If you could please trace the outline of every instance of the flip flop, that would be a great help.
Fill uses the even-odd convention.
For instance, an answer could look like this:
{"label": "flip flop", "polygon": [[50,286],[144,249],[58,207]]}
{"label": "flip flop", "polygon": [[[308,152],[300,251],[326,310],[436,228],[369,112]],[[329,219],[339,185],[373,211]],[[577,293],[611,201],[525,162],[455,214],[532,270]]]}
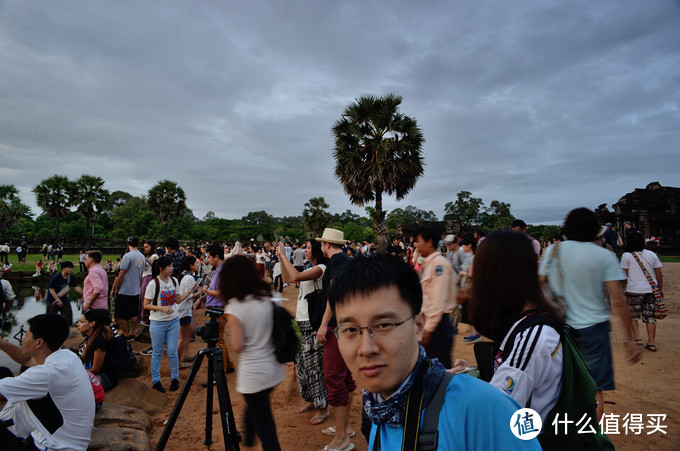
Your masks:
{"label": "flip flop", "polygon": [[653,344],[648,344],[644,346],[646,349],[652,352],[657,352],[657,349],[655,345]]}
{"label": "flip flop", "polygon": [[313,417],[309,420],[309,424],[313,425],[317,425],[322,423],[327,419],[330,417],[330,412],[327,412],[324,416],[320,417]]}
{"label": "flip flop", "polygon": [[316,407],[312,404],[306,404],[306,405],[299,409],[298,412],[299,413],[305,413],[314,410]]}
{"label": "flip flop", "polygon": [[[336,432],[336,430],[334,426],[329,426],[328,428],[324,429],[321,431],[324,435],[331,436],[335,436]],[[348,433],[348,437],[353,438],[356,434],[357,433],[353,430],[349,435]]]}
{"label": "flip flop", "polygon": [[351,442],[350,442],[347,447],[346,447],[341,450],[340,450],[329,448],[328,448],[327,444],[324,448],[324,451],[352,451],[354,448],[355,447],[353,443]]}

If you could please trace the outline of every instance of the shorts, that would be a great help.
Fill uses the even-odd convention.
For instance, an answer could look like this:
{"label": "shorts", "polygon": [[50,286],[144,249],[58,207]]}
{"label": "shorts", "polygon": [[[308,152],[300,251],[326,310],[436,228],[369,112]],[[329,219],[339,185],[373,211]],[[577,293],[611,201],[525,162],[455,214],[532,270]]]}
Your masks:
{"label": "shorts", "polygon": [[612,356],[609,333],[610,327],[609,322],[605,321],[596,325],[577,330],[573,337],[574,341],[578,347],[584,359],[590,368],[589,371],[597,385],[598,391],[609,391],[615,389]]}
{"label": "shorts", "polygon": [[626,299],[632,320],[636,320],[641,317],[643,323],[649,323],[654,324],[656,323],[655,310],[655,298],[653,293],[630,293],[626,292]]}
{"label": "shorts", "polygon": [[118,294],[115,299],[115,309],[114,318],[123,320],[127,320],[131,318],[135,318],[138,316],[139,306],[139,295],[128,295]]}
{"label": "shorts", "polygon": [[184,316],[180,318],[179,323],[181,325],[187,325],[192,323],[192,315],[187,315],[189,316]]}

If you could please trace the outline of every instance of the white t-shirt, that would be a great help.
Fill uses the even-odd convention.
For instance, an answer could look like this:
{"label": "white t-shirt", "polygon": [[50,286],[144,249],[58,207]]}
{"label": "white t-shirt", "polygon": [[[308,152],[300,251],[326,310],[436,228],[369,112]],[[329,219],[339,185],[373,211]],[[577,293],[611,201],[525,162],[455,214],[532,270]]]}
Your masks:
{"label": "white t-shirt", "polygon": [[309,321],[309,317],[308,304],[305,296],[316,289],[322,289],[322,282],[321,280],[326,269],[326,265],[320,264],[316,266],[322,270],[322,274],[318,279],[312,280],[301,281],[300,286],[296,311],[296,315],[295,319],[298,321]]}
{"label": "white t-shirt", "polygon": [[[0,392],[8,401],[0,415],[1,420],[13,419],[15,425],[9,428],[14,434],[25,438],[31,435],[38,449],[63,449],[86,450],[89,444],[95,413],[95,403],[91,382],[78,356],[71,351],[62,349],[55,352],[48,356],[43,364],[30,368],[20,375],[0,380]],[[42,398],[50,398],[61,416],[62,424],[43,424],[35,415],[26,401],[37,400]]]}
{"label": "white t-shirt", "polygon": [[150,263],[149,262],[153,263],[154,260],[158,259],[158,254],[154,253],[148,258],[148,262],[145,258],[145,266],[144,270],[142,274],[142,278],[147,276],[151,276],[152,274],[152,267]]}
{"label": "white t-shirt", "polygon": [[[625,252],[622,256],[621,263],[621,267],[628,271],[626,290],[627,293],[634,293],[638,294],[647,293],[652,293],[653,291],[649,282],[632,253]],[[653,252],[645,249],[641,252],[635,252],[656,284],[658,284],[654,269],[663,267],[657,255]]]}
{"label": "white t-shirt", "polygon": [[5,300],[10,300],[15,299],[15,295],[12,289],[10,282],[6,280],[2,279],[0,279],[0,284],[4,293]]}
{"label": "white t-shirt", "polygon": [[[544,422],[557,401],[561,392],[561,379],[563,368],[563,353],[559,333],[551,327],[546,325],[535,325],[517,334],[509,357],[496,370],[490,382],[495,387],[512,397],[523,407],[527,407],[527,402],[531,399],[530,407],[538,412]],[[505,349],[511,332],[523,318],[514,324],[502,342],[500,349]]]}
{"label": "white t-shirt", "polygon": [[[187,316],[192,317],[192,309],[195,296],[195,293],[191,293],[185,300],[179,304],[177,304],[176,309],[180,318],[186,317]],[[181,296],[188,292],[192,292],[196,282],[192,275],[187,274],[181,279],[179,287],[179,295]]]}
{"label": "white t-shirt", "polygon": [[242,302],[234,298],[228,301],[225,313],[233,316],[242,324],[245,336],[243,349],[239,355],[239,363],[237,367],[236,391],[246,394],[256,393],[275,386],[285,378],[285,367],[277,361],[272,340],[273,316],[273,306],[269,298],[263,299],[248,296]]}
{"label": "white t-shirt", "polygon": [[157,321],[169,321],[179,317],[178,316],[176,301],[178,288],[177,280],[173,277],[171,277],[166,284],[159,277],[160,287],[158,299],[154,299],[156,288],[156,282],[153,278],[146,287],[145,298],[152,300],[154,305],[167,306],[172,306],[173,310],[169,315],[161,311],[151,310],[149,316],[150,320]]}

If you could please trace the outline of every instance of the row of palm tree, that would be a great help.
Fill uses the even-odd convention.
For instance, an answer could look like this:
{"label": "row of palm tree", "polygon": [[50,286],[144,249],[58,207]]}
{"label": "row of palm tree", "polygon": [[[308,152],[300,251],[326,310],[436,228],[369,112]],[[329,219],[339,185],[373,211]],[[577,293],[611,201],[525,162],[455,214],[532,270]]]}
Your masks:
{"label": "row of palm tree", "polygon": [[[47,216],[55,219],[55,241],[59,242],[60,238],[59,227],[59,221],[71,211],[71,207],[75,207],[77,213],[86,219],[86,249],[90,249],[90,221],[106,211],[112,209],[112,204],[118,201],[117,197],[109,192],[104,186],[104,180],[100,177],[84,174],[74,181],[69,180],[66,176],[56,175],[43,180],[33,188],[37,204]],[[167,235],[167,228],[170,221],[182,215],[186,210],[186,197],[183,189],[174,182],[167,180],[162,180],[150,189],[148,195],[148,206],[163,224],[165,235]]]}

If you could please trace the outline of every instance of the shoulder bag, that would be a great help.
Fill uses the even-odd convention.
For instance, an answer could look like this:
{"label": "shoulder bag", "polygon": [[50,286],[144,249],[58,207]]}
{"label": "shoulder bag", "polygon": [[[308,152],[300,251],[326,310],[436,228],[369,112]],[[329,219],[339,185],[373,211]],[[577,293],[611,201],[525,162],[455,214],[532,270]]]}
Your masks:
{"label": "shoulder bag", "polygon": [[668,314],[668,309],[665,304],[662,297],[661,293],[658,287],[635,251],[631,253],[641,268],[649,283],[653,291],[655,299],[655,319],[661,320],[665,318]]}

